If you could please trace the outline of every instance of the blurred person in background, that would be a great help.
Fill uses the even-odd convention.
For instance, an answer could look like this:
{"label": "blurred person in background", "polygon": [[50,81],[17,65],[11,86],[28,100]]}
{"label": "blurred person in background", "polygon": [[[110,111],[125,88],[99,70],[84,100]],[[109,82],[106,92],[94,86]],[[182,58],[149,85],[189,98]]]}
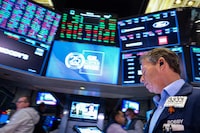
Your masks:
{"label": "blurred person in background", "polygon": [[137,118],[137,114],[135,113],[133,109],[129,108],[125,111],[125,114],[127,121],[125,128],[127,130],[131,130],[133,131],[129,131],[127,132],[136,133],[143,133],[144,131],[143,132],[144,125],[142,121],[143,120],[141,120]]}
{"label": "blurred person in background", "polygon": [[46,110],[47,108],[45,103],[43,102],[41,102],[38,106],[37,110],[40,116],[40,118],[38,122],[35,126],[35,128],[33,132],[34,133],[46,133],[46,131],[43,127],[44,122],[46,117],[45,116]]}
{"label": "blurred person in background", "polygon": [[11,117],[9,123],[4,126],[1,128],[0,129],[0,133],[32,133],[35,127],[35,125],[39,120],[40,117],[38,113],[34,108],[30,107],[31,103],[30,101],[30,97],[26,96],[21,96],[23,97],[19,97],[16,103],[16,111]]}
{"label": "blurred person in background", "polygon": [[124,124],[125,125],[126,120],[123,112],[119,110],[115,110],[111,113],[110,118],[110,120],[108,124],[105,128],[103,132],[106,133],[126,133],[128,132],[124,129],[123,128]]}

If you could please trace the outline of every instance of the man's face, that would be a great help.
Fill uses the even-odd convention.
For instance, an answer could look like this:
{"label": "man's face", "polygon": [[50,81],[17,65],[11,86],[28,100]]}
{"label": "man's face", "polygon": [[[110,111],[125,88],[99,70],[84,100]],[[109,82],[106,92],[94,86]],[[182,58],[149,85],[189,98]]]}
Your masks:
{"label": "man's face", "polygon": [[123,113],[123,112],[120,111],[118,115],[115,116],[115,119],[119,124],[124,125],[126,121],[125,117]]}
{"label": "man's face", "polygon": [[159,66],[158,62],[156,65],[154,65],[150,62],[144,59],[142,62],[142,75],[140,80],[148,90],[148,91],[153,93],[158,94],[160,93],[160,88],[161,84],[160,83],[160,79],[162,75],[159,72]]}
{"label": "man's face", "polygon": [[17,110],[28,107],[29,105],[28,101],[27,101],[26,97],[21,97],[21,99],[20,97],[16,103]]}

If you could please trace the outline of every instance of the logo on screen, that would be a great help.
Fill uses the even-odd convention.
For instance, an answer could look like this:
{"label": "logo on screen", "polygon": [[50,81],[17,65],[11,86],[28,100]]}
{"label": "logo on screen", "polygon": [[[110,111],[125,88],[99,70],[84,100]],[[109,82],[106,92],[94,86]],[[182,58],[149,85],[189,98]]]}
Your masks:
{"label": "logo on screen", "polygon": [[68,54],[65,59],[65,64],[68,68],[73,69],[78,69],[82,68],[85,63],[85,59],[83,55],[80,53],[74,52],[72,52]]}

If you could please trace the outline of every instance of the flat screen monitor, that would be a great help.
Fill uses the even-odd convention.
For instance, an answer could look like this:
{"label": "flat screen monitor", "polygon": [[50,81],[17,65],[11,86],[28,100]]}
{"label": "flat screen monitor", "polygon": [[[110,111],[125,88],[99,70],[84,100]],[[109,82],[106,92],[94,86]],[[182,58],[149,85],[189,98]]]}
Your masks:
{"label": "flat screen monitor", "polygon": [[100,104],[96,103],[88,102],[76,101],[72,101],[71,105],[70,110],[69,118],[79,120],[91,120],[95,121],[99,118],[98,117],[100,106]]}
{"label": "flat screen monitor", "polygon": [[[23,36],[0,28],[0,39],[1,37],[0,44],[0,64],[7,67],[21,70],[26,71],[28,72],[42,75],[43,69],[45,65],[47,57],[48,51],[49,49],[45,48],[47,47],[39,46],[34,46],[30,43],[27,42],[26,44],[25,40],[29,40]],[[35,42],[37,41],[33,41],[31,42]],[[43,43],[39,43],[37,44],[41,44]]]}
{"label": "flat screen monitor", "polygon": [[76,80],[83,81],[100,83],[117,84],[118,80],[118,76],[120,57],[120,48],[116,47],[97,45],[89,44],[85,44],[73,42],[60,41],[56,40],[53,45],[52,49],[48,63],[46,72],[46,76],[49,77],[59,78],[71,80]]}
{"label": "flat screen monitor", "polygon": [[175,45],[179,45],[180,43],[179,28],[178,24],[177,13],[175,9],[172,10],[167,10],[159,12],[148,14],[147,14],[140,16],[132,16],[126,18],[122,18],[118,20],[118,28],[119,40],[120,46],[122,51],[131,50],[135,50],[143,48],[143,49],[158,46],[168,45],[166,46]]}
{"label": "flat screen monitor", "polygon": [[48,92],[38,92],[36,98],[36,103],[37,105],[42,103],[42,102],[46,104],[44,105],[56,105],[57,104],[57,100],[53,95],[52,93]]}
{"label": "flat screen monitor", "polygon": [[198,82],[199,84],[200,80],[200,47],[195,46],[191,46],[190,49],[191,66],[192,70],[192,81],[194,82]]}
{"label": "flat screen monitor", "polygon": [[9,115],[7,114],[0,114],[0,125],[3,124],[1,125],[6,124],[7,124],[9,120]]}
{"label": "flat screen monitor", "polygon": [[140,106],[139,102],[138,102],[131,100],[123,99],[122,102],[122,112],[124,112],[129,108],[133,109],[136,114],[138,114],[140,110]]}
{"label": "flat screen monitor", "polygon": [[[141,70],[141,66],[139,60],[140,56],[145,52],[149,50],[139,50],[137,51],[130,51],[122,53],[122,85],[130,85],[139,86],[143,84],[139,82],[142,74]],[[168,48],[175,52],[178,56],[180,61],[181,77],[182,78],[187,81],[187,74],[185,60],[185,55],[184,48],[182,46],[179,46],[175,47],[170,47]]]}
{"label": "flat screen monitor", "polygon": [[[13,32],[24,36],[30,38],[30,40],[25,40],[34,44],[31,45],[35,45],[34,42],[30,42],[33,40],[31,39],[47,44],[52,44],[55,35],[61,19],[61,14],[52,10],[51,9],[38,4],[33,2],[34,1],[22,0],[1,0],[0,3],[0,27],[2,28]],[[45,46],[48,47],[48,46],[49,45]]]}
{"label": "flat screen monitor", "polygon": [[73,129],[78,133],[104,133],[96,126],[74,126]]}
{"label": "flat screen monitor", "polygon": [[1,36],[0,45],[0,64],[4,65],[9,67],[27,71],[33,73],[42,75],[43,71],[49,51],[61,19],[61,15],[59,13],[37,4],[26,0],[1,0],[0,5],[0,38]]}
{"label": "flat screen monitor", "polygon": [[57,39],[86,43],[89,43],[103,45],[115,46],[117,45],[116,41],[117,25],[117,15],[109,13],[96,12],[92,11],[77,9],[68,9],[64,10],[62,15],[61,24],[59,30]]}

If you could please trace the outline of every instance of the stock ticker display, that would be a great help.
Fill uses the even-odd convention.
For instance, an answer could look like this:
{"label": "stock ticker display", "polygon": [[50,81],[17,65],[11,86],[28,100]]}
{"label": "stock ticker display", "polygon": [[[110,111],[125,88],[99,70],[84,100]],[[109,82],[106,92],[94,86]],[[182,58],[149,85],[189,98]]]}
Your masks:
{"label": "stock ticker display", "polygon": [[36,40],[44,43],[51,44],[54,39],[55,34],[61,18],[61,15],[51,10],[26,0],[1,0],[0,3],[0,27],[19,34]]}
{"label": "stock ticker display", "polygon": [[24,70],[29,72],[38,74],[42,74],[49,52],[61,19],[61,14],[35,3],[30,2],[25,0],[0,0],[0,38],[1,36],[0,45],[0,64],[6,66],[17,69]]}
{"label": "stock ticker display", "polygon": [[85,43],[114,46],[116,45],[116,36],[117,20],[117,16],[112,14],[100,13],[88,11],[74,9],[71,9],[67,10],[62,14],[61,25],[58,32],[58,39],[70,41],[75,41]]}
{"label": "stock ticker display", "polygon": [[177,15],[177,13],[175,9],[171,10],[168,10],[160,12],[152,13],[153,14],[144,15],[137,17],[133,17],[123,18],[118,21],[118,26],[119,40],[122,51],[138,49],[139,48],[152,48],[158,46],[167,45],[167,46],[180,44],[179,31]]}

